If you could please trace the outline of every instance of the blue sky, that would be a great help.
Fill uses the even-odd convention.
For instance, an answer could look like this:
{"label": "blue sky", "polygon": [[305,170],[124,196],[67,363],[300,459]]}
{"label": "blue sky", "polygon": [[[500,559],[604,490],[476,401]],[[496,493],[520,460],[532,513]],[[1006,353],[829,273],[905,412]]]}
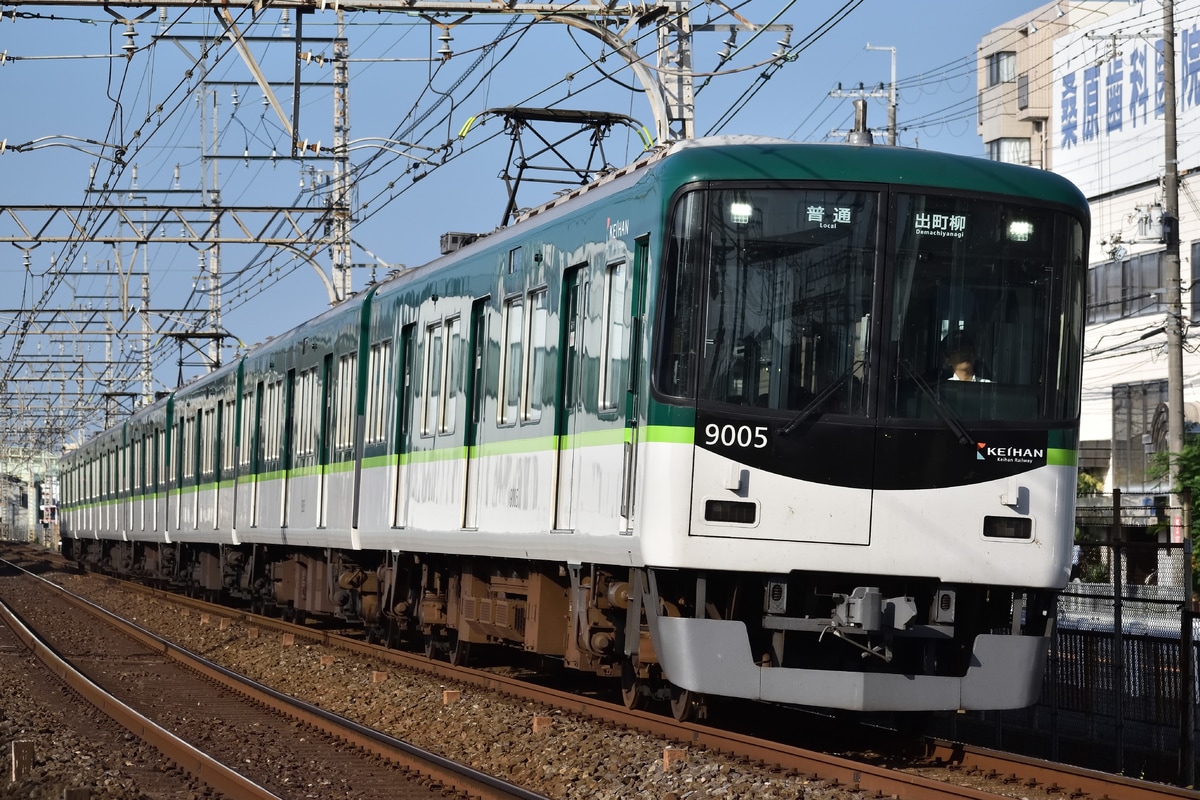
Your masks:
{"label": "blue sky", "polygon": [[[153,12],[128,28],[99,7],[4,6],[1,22],[0,135],[10,149],[0,157],[0,207],[16,204],[84,204],[103,194],[88,191],[90,168],[97,168],[93,188],[109,187],[108,202],[196,202],[199,188],[212,185],[212,166],[201,175],[201,134],[218,137],[221,156],[255,155],[216,161],[222,203],[229,205],[307,205],[324,201],[311,187],[329,173],[331,161],[261,160],[288,150],[288,137],[240,58],[226,46],[214,47],[206,63],[218,110],[198,111],[198,37],[218,31],[211,10]],[[495,118],[456,140],[463,123],[486,108],[518,105],[600,110],[625,114],[652,128],[652,116],[631,72],[599,40],[562,24],[483,15],[445,31],[412,14],[346,14],[351,56],[349,122],[360,177],[353,262],[413,266],[437,257],[440,232],[493,230],[501,221],[506,198],[500,175],[511,144]],[[758,85],[782,33],[738,34],[735,56],[712,79],[697,78],[697,132],[744,133],[828,142],[852,123],[851,99],[829,97],[835,86],[876,89],[890,80],[891,54],[871,47],[896,48],[900,145],[982,156],[975,125],[975,48],[984,33],[1039,7],[1031,2],[942,0],[805,0],[792,4],[754,0],[734,7],[749,22],[790,24],[793,59]],[[71,251],[48,244],[28,252],[5,247],[0,265],[5,307],[26,306],[57,286],[46,307],[62,307],[116,291],[115,264],[149,263],[153,309],[207,306],[198,276],[200,254],[186,247],[154,246],[146,254],[92,244]],[[287,256],[228,246],[221,253],[227,304],[224,327],[248,345],[285,330],[328,307],[327,290],[310,267]],[[250,44],[287,114],[292,111],[292,48],[279,10],[267,10],[255,21],[242,9],[229,9],[249,36],[277,39]],[[327,86],[311,85],[300,92],[301,137],[329,146],[334,102]],[[716,72],[726,33],[698,33],[693,41],[696,73]],[[383,138],[443,149],[436,169],[378,148]],[[633,132],[619,127],[605,143],[606,159],[616,166],[636,158],[641,142]],[[300,79],[316,84],[330,81],[329,43],[314,42]],[[305,34],[330,38],[336,16],[328,11],[305,16]],[[177,369],[171,347],[157,356],[156,379],[164,386],[173,385]],[[722,5],[698,5],[692,21],[729,24]],[[553,187],[528,183],[522,206],[547,200]],[[868,113],[873,128],[886,125],[886,103],[874,98]],[[124,167],[102,158],[118,143],[127,149]],[[160,29],[185,40],[152,42]],[[53,273],[67,263],[72,274],[56,283]],[[118,341],[118,353],[137,349],[133,339]],[[568,129],[538,126],[554,140]],[[356,289],[370,277],[366,268],[354,276]],[[164,331],[175,324],[160,316],[153,323]],[[536,139],[526,138],[526,153],[541,148]],[[121,47],[131,40],[136,50],[126,59]],[[14,227],[0,212],[0,233]],[[447,46],[454,55],[444,62],[436,54]]]}

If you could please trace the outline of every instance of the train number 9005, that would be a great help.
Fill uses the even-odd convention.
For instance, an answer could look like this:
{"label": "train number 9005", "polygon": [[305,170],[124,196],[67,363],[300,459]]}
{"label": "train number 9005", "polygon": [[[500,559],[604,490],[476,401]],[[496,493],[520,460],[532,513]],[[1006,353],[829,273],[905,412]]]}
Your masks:
{"label": "train number 9005", "polygon": [[766,447],[768,443],[767,432],[769,426],[756,426],[708,423],[704,428],[705,444],[709,446],[720,445],[726,447],[754,448],[759,449]]}

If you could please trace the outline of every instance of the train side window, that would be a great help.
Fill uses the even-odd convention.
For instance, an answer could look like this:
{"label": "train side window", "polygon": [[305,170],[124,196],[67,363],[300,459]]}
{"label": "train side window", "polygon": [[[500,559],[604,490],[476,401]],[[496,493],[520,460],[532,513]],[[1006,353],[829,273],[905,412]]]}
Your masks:
{"label": "train side window", "polygon": [[314,366],[300,373],[297,378],[294,401],[294,450],[297,456],[310,457],[316,453],[316,430],[315,419],[318,409],[316,398],[317,390],[316,367]]}
{"label": "train side window", "polygon": [[426,327],[425,346],[423,408],[421,432],[423,436],[432,436],[438,431],[441,406],[442,385],[444,370],[443,335],[443,324],[439,322]]}
{"label": "train side window", "polygon": [[624,385],[621,380],[621,374],[625,360],[624,345],[626,321],[624,312],[626,295],[624,262],[609,265],[606,271],[604,290],[605,297],[601,365],[599,406],[601,410],[613,410],[618,407],[620,391]]}
{"label": "train side window", "polygon": [[269,384],[266,388],[263,413],[264,419],[263,429],[264,441],[264,460],[270,462],[277,462],[282,456],[282,434],[284,421],[282,415],[283,389],[283,382],[279,380]]}
{"label": "train side window", "polygon": [[368,370],[368,388],[366,418],[366,442],[370,444],[384,442],[391,424],[391,417],[393,412],[392,393],[388,391],[392,384],[393,359],[391,353],[392,341],[388,339],[371,346]]}
{"label": "train side window", "polygon": [[505,301],[504,308],[501,374],[500,399],[500,425],[514,425],[519,414],[522,383],[523,357],[524,309],[520,296]]}
{"label": "train side window", "polygon": [[525,403],[523,417],[526,422],[538,422],[542,415],[546,357],[548,310],[548,293],[544,287],[529,293],[529,337],[527,383],[524,397]]}

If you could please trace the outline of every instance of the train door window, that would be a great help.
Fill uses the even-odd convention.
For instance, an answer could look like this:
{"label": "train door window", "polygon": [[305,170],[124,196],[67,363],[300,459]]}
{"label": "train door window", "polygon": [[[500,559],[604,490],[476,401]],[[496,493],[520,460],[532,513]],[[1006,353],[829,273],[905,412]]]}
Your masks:
{"label": "train door window", "polygon": [[483,399],[486,394],[486,372],[488,345],[488,317],[486,309],[482,308],[484,301],[477,301],[472,313],[474,322],[473,349],[470,368],[472,372],[470,395],[472,425],[477,427],[483,418]]}
{"label": "train door window", "polygon": [[528,357],[527,384],[524,397],[525,401],[524,419],[528,422],[536,422],[541,420],[544,397],[544,388],[547,352],[548,308],[548,292],[544,287],[529,293],[529,313]]}
{"label": "train door window", "polygon": [[417,335],[415,323],[404,327],[401,333],[401,349],[403,357],[399,403],[399,412],[397,416],[397,452],[404,452],[409,439],[413,422],[412,415],[414,410],[413,399],[416,388],[413,384],[413,374]]}
{"label": "train door window", "polygon": [[439,322],[426,328],[425,345],[423,408],[421,432],[423,436],[433,436],[438,429],[441,410],[442,386],[444,370],[443,335],[443,324]]}
{"label": "train door window", "polygon": [[216,461],[216,441],[217,437],[216,414],[216,408],[204,408],[201,420],[200,438],[201,456],[201,475],[206,478],[211,477],[215,471]]}
{"label": "train door window", "polygon": [[196,470],[196,452],[197,418],[194,414],[185,418],[183,434],[184,441],[183,454],[183,478],[188,479],[194,479]]}
{"label": "train door window", "polygon": [[244,468],[250,466],[252,459],[255,403],[253,391],[243,393],[242,403],[241,423],[238,442],[238,458],[239,466]]}
{"label": "train door window", "polygon": [[140,495],[144,488],[144,466],[142,461],[143,455],[143,441],[141,437],[136,437],[131,444],[132,449],[131,480],[131,492],[135,495]]}
{"label": "train door window", "polygon": [[276,462],[280,459],[282,454],[283,402],[283,383],[280,379],[267,385],[264,398],[263,417],[263,444],[264,460],[268,462]]}
{"label": "train door window", "polygon": [[317,390],[316,367],[311,367],[297,375],[294,398],[293,423],[294,452],[297,457],[310,458],[316,451],[316,435],[315,416],[317,412],[316,394]]}
{"label": "train door window", "polygon": [[222,429],[222,443],[221,448],[222,474],[227,477],[234,474],[237,442],[236,436],[237,428],[236,401],[229,399],[224,402],[221,421]]}
{"label": "train door window", "polygon": [[697,310],[699,305],[698,288],[703,252],[703,215],[705,194],[698,192],[690,192],[682,196],[675,206],[663,264],[659,306],[660,322],[654,377],[656,389],[665,394],[684,398],[692,396],[696,364],[696,344]]}
{"label": "train door window", "polygon": [[165,463],[166,455],[166,450],[163,445],[164,433],[163,429],[159,429],[154,432],[154,472],[153,479],[155,488],[160,489],[167,472]]}
{"label": "train door window", "polygon": [[601,410],[613,410],[618,407],[622,385],[620,378],[625,362],[624,345],[626,323],[625,316],[625,275],[624,262],[608,265],[605,276],[604,295],[604,317],[602,329],[600,387],[599,406]]}
{"label": "train door window", "polygon": [[506,300],[504,307],[501,377],[500,425],[510,425],[515,423],[520,412],[520,402],[522,385],[524,318],[524,308],[520,296]]}
{"label": "train door window", "polygon": [[462,336],[460,317],[456,317],[445,320],[446,348],[444,360],[442,400],[438,430],[440,434],[454,433],[457,411],[457,401],[462,385],[464,340]]}
{"label": "train door window", "polygon": [[339,451],[347,451],[354,447],[354,430],[356,386],[356,355],[351,353],[339,356],[335,405],[335,429],[334,436],[336,447]]}
{"label": "train door window", "polygon": [[180,418],[176,424],[174,433],[175,445],[172,472],[174,479],[174,485],[178,487],[182,486],[184,470],[186,447],[186,441],[185,432],[186,426],[184,418]]}
{"label": "train door window", "polygon": [[384,442],[390,429],[393,410],[392,376],[393,362],[391,351],[392,343],[390,339],[372,345],[369,354],[365,441],[369,444]]}

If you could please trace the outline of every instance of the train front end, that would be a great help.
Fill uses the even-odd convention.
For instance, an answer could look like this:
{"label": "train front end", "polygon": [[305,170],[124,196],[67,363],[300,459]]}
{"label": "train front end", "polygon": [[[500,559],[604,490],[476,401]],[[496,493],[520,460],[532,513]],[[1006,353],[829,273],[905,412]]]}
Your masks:
{"label": "train front end", "polygon": [[[1073,187],[1049,174],[985,162],[890,149],[781,146],[764,150],[759,179],[718,168],[677,192],[671,205],[658,299],[659,325],[651,378],[660,422],[692,424],[692,443],[663,450],[674,463],[644,488],[662,501],[658,519],[642,519],[646,530],[674,530],[677,536],[645,536],[646,563],[672,566],[646,573],[647,620],[658,660],[672,683],[686,691],[863,710],[1012,708],[1036,703],[1053,623],[1056,591],[1068,581],[1072,549],[1088,219],[1086,204]],[[687,469],[688,486],[672,478]]]}

